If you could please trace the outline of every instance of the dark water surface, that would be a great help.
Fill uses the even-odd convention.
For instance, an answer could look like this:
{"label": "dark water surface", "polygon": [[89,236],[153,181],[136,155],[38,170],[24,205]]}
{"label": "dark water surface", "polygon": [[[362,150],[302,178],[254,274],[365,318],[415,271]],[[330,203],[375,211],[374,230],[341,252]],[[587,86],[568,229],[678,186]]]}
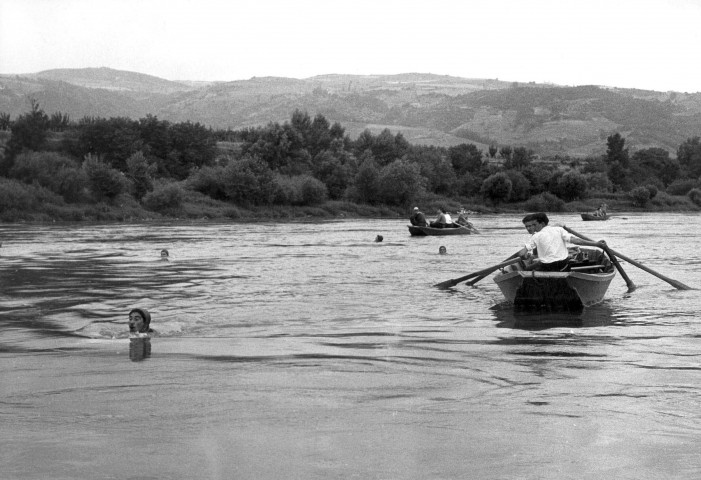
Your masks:
{"label": "dark water surface", "polygon": [[[412,238],[403,220],[340,221],[323,223],[257,224],[0,225],[0,479],[422,479],[701,478],[701,290],[682,291],[628,263],[622,264],[638,289],[630,293],[618,275],[612,283],[604,303],[575,314],[519,315],[506,305],[491,278],[442,292],[431,285],[501,262],[528,239],[518,215],[472,217],[482,235]],[[622,215],[607,222],[583,222],[571,214],[551,217],[594,239],[605,238],[613,249],[691,287],[701,287],[700,257],[697,238],[701,216],[689,214]],[[156,335],[150,339],[127,339],[127,312],[138,305],[151,311]],[[170,250],[170,261],[159,260],[161,248]],[[438,255],[438,246],[445,245],[449,255]]]}

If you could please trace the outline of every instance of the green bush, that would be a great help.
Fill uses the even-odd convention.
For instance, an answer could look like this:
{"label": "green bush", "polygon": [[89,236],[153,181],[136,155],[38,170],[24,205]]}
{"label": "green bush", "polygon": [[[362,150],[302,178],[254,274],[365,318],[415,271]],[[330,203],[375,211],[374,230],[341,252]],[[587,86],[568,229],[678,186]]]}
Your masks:
{"label": "green bush", "polygon": [[566,201],[570,201],[583,198],[587,190],[587,182],[585,176],[575,171],[569,171],[560,177],[557,185],[558,195]]}
{"label": "green bush", "polygon": [[88,155],[83,164],[83,169],[87,177],[90,190],[98,200],[105,199],[113,199],[128,189],[128,183],[123,174],[95,157]]}
{"label": "green bush", "polygon": [[379,202],[379,171],[376,164],[372,158],[366,158],[361,164],[354,178],[354,183],[346,192],[347,197],[355,202],[373,204]]}
{"label": "green bush", "polygon": [[272,171],[265,162],[257,158],[249,157],[232,162],[222,170],[222,185],[226,198],[238,204],[249,205],[268,205],[272,203],[275,197],[276,191],[275,177]]}
{"label": "green bush", "polygon": [[313,205],[322,203],[327,199],[328,193],[326,185],[318,179],[308,175],[303,175],[302,184],[302,199],[305,205]]}
{"label": "green bush", "polygon": [[298,206],[319,204],[325,201],[328,195],[326,185],[319,180],[309,175],[303,175],[291,176],[279,175],[275,177],[275,181],[276,187],[275,192],[274,203],[281,205],[294,205]]}
{"label": "green bush", "polygon": [[659,190],[657,186],[653,184],[649,184],[644,187],[647,188],[650,194],[650,199],[653,199],[658,194]]}
{"label": "green bush", "polygon": [[651,201],[652,205],[663,208],[672,207],[680,209],[686,209],[694,205],[693,204],[688,196],[672,196],[665,192],[659,192]]}
{"label": "green bush", "polygon": [[531,183],[523,174],[515,170],[509,170],[505,172],[508,176],[512,183],[512,188],[509,200],[513,202],[519,202],[528,199],[530,195]]}
{"label": "green bush", "polygon": [[471,197],[479,194],[480,191],[481,183],[479,179],[470,173],[466,173],[466,174],[459,178],[457,188],[459,195],[466,197]]}
{"label": "green bush", "polygon": [[510,199],[512,188],[512,182],[504,171],[488,176],[483,182],[480,191],[485,197],[495,203],[504,202],[508,201]]}
{"label": "green bush", "polygon": [[212,167],[203,167],[194,171],[190,176],[187,181],[189,188],[217,200],[226,200],[227,196],[223,181],[223,175],[224,167],[218,166]]}
{"label": "green bush", "polygon": [[692,202],[697,206],[701,206],[701,189],[695,188],[694,188],[689,191],[687,195]]}
{"label": "green bush", "polygon": [[127,175],[132,183],[132,194],[136,199],[140,199],[149,192],[153,190],[153,176],[156,170],[156,166],[149,163],[149,162],[140,150],[130,156],[126,161],[127,171]]}
{"label": "green bush", "polygon": [[0,176],[0,219],[7,221],[15,221],[25,219],[31,219],[38,213],[45,209],[47,205],[64,205],[65,203],[62,197],[37,184],[28,185],[13,179],[7,179]]}
{"label": "green bush", "polygon": [[628,193],[635,206],[644,207],[649,202],[650,198],[650,192],[646,187],[637,187],[633,189]]}
{"label": "green bush", "polygon": [[146,208],[152,211],[163,213],[164,212],[173,212],[179,210],[182,206],[185,194],[181,186],[175,182],[156,186],[153,191],[146,194],[143,198],[143,203]]}
{"label": "green bush", "polygon": [[54,152],[29,152],[21,154],[17,157],[11,170],[9,176],[25,183],[36,183],[61,196],[68,202],[79,202],[87,200],[86,192],[88,181],[86,174],[75,160]]}
{"label": "green bush", "polygon": [[543,193],[531,198],[524,203],[526,210],[533,212],[561,212],[565,210],[565,202],[558,197],[548,192]]}
{"label": "green bush", "polygon": [[29,193],[28,189],[29,187],[17,181],[7,179],[0,177],[0,212],[8,210],[25,208],[30,209],[35,208],[36,204],[34,197]]}
{"label": "green bush", "polygon": [[691,179],[679,179],[670,184],[666,189],[666,193],[673,195],[687,195],[690,190],[698,186],[698,181]]}
{"label": "green bush", "polygon": [[595,172],[593,173],[589,173],[585,175],[587,182],[587,189],[594,192],[602,192],[607,193],[613,191],[613,184],[606,173],[602,172]]}
{"label": "green bush", "polygon": [[420,165],[403,160],[396,160],[381,169],[378,179],[378,185],[381,199],[388,205],[407,205],[411,203],[424,191],[425,181],[420,172]]}

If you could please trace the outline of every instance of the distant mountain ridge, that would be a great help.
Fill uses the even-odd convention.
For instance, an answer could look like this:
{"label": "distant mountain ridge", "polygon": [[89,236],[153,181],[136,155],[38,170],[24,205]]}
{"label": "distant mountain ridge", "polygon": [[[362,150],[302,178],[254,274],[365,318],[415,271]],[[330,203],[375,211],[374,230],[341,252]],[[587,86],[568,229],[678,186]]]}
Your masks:
{"label": "distant mountain ridge", "polygon": [[166,80],[150,75],[101,67],[101,68],[67,69],[53,69],[39,72],[33,75],[39,79],[61,81],[82,87],[121,91],[136,91],[167,94],[187,90],[191,88],[184,83]]}
{"label": "distant mountain ridge", "polygon": [[490,144],[528,147],[541,155],[566,155],[578,157],[604,153],[607,135],[619,131],[632,149],[659,147],[675,153],[678,145],[688,138],[701,135],[701,93],[662,92],[589,86],[565,87],[546,84],[508,82],[495,79],[475,79],[420,73],[389,75],[353,75],[331,74],[302,79],[262,77],[226,82],[202,82],[172,81],[144,74],[104,68],[60,69],[20,75],[0,75],[0,112],[8,112],[13,118],[29,110],[29,99],[33,97],[48,114],[59,111],[76,120],[85,116],[141,118],[149,114],[174,122],[192,121],[220,129],[236,129],[287,121],[296,108],[313,115],[322,114],[331,122],[339,121],[353,138],[366,128],[376,133],[385,128],[402,133],[411,143],[448,146],[463,143],[473,143],[484,150]]}

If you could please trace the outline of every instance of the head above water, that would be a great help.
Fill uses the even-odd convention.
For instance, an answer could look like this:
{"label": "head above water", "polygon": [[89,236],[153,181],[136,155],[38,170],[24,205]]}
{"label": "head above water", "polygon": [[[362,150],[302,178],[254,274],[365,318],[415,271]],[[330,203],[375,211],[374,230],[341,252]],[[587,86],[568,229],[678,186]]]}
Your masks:
{"label": "head above water", "polygon": [[383,236],[381,235],[377,235],[375,239],[375,242],[382,242],[383,240]]}
{"label": "head above water", "polygon": [[167,249],[162,249],[160,252],[161,257],[168,257],[169,255],[169,253]]}
{"label": "head above water", "polygon": [[439,249],[439,254],[443,255],[446,254],[447,254],[447,250],[445,246],[440,246]]}
{"label": "head above water", "polygon": [[129,313],[129,327],[130,333],[144,333],[150,331],[150,324],[151,318],[150,314],[146,309],[138,308],[133,308]]}

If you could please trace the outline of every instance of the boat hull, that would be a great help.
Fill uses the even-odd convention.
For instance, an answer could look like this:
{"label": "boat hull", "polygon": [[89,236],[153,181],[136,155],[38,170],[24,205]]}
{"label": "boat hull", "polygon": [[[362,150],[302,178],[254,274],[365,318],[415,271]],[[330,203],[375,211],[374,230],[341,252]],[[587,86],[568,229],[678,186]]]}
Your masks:
{"label": "boat hull", "polygon": [[580,213],[581,217],[583,221],[602,221],[609,220],[610,217],[608,215],[604,216],[596,216],[590,213]]}
{"label": "boat hull", "polygon": [[602,301],[615,273],[547,272],[516,270],[496,275],[494,280],[508,301],[518,308],[525,309],[554,310],[574,310],[594,305]]}
{"label": "boat hull", "polygon": [[408,228],[411,236],[435,236],[458,235],[466,235],[478,233],[476,229],[463,226],[456,228],[439,228],[415,226],[410,225]]}

